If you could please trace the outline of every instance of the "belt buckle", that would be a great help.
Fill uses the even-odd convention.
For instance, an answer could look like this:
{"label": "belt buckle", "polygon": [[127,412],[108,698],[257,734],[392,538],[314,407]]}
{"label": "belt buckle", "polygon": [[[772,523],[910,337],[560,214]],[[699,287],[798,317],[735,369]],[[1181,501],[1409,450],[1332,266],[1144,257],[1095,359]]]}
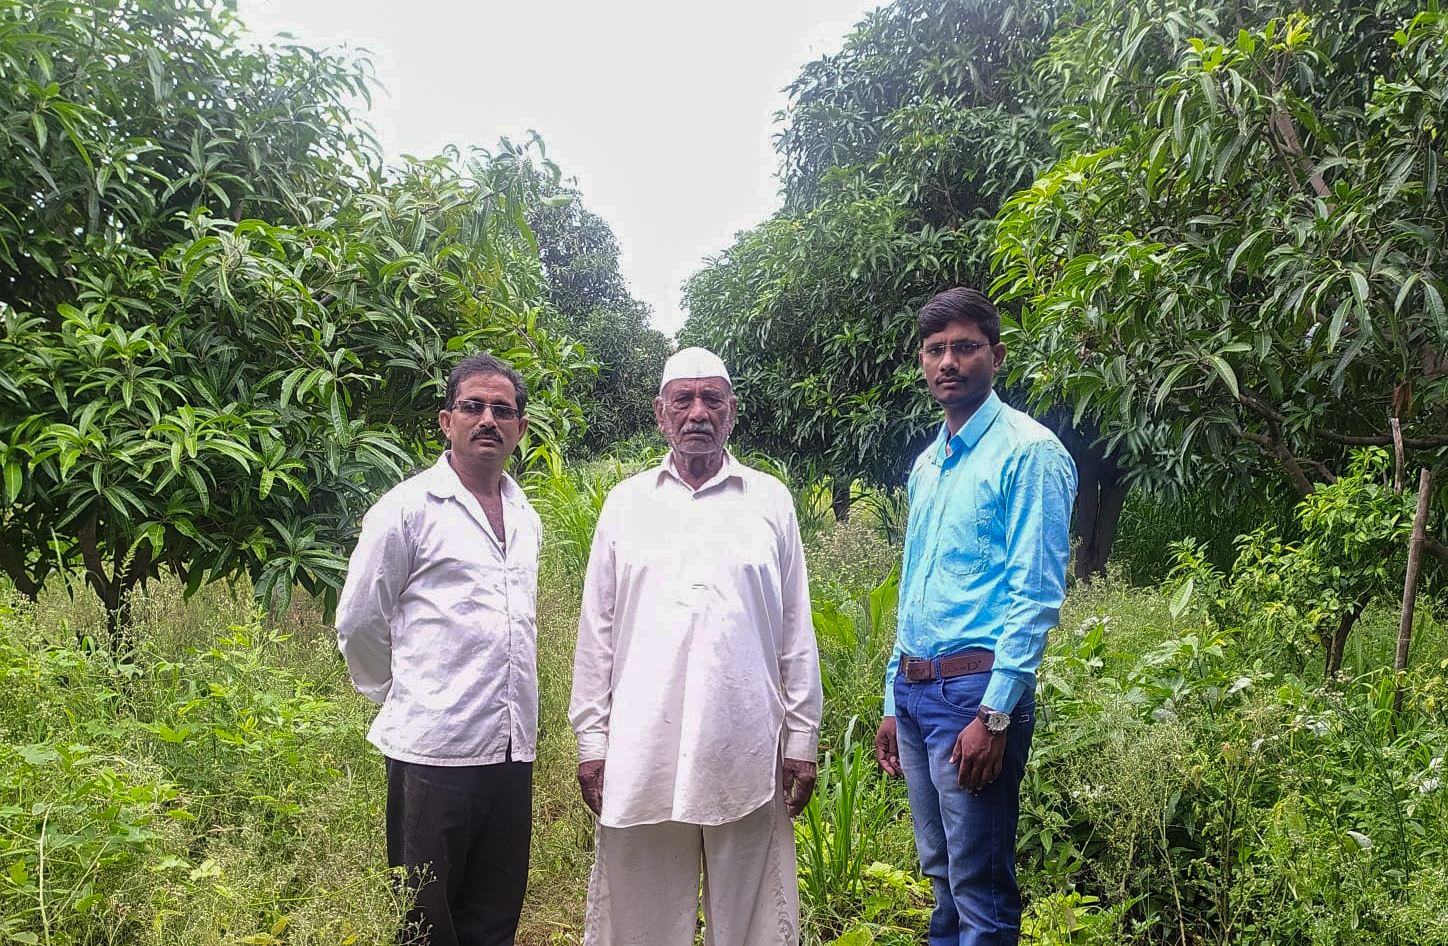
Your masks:
{"label": "belt buckle", "polygon": [[922,682],[934,679],[934,672],[933,661],[929,659],[909,658],[905,659],[904,674],[908,682]]}

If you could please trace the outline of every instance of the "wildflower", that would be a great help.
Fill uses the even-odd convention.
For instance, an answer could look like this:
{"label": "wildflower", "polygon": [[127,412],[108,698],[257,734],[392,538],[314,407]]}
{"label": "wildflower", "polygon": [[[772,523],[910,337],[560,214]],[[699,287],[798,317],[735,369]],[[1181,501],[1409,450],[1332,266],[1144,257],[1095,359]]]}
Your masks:
{"label": "wildflower", "polygon": [[1349,830],[1345,833],[1354,841],[1355,841],[1362,850],[1371,850],[1373,846],[1371,839],[1359,831]]}

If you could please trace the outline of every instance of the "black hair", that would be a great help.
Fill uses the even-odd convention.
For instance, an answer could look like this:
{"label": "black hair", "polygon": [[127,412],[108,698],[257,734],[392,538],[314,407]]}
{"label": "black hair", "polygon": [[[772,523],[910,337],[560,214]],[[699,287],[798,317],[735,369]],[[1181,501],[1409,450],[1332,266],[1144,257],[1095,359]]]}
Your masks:
{"label": "black hair", "polygon": [[520,414],[525,411],[528,397],[526,385],[518,371],[510,365],[490,354],[475,354],[465,358],[456,365],[450,373],[445,391],[444,410],[451,410],[455,404],[459,386],[468,378],[481,375],[496,375],[504,377],[512,383],[515,394],[515,405]]}
{"label": "black hair", "polygon": [[1000,342],[1001,318],[995,307],[985,295],[975,289],[956,287],[939,293],[926,302],[920,309],[917,318],[917,333],[920,341],[945,329],[953,321],[970,321],[977,325],[992,346]]}

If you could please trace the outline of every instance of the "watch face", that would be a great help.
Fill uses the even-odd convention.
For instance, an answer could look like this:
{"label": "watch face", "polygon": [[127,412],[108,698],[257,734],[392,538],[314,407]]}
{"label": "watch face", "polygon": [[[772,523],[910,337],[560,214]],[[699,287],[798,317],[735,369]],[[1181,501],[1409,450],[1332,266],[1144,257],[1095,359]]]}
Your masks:
{"label": "watch face", "polygon": [[997,735],[1005,732],[1010,725],[1010,714],[1002,711],[993,710],[983,706],[977,711],[977,718],[991,734]]}

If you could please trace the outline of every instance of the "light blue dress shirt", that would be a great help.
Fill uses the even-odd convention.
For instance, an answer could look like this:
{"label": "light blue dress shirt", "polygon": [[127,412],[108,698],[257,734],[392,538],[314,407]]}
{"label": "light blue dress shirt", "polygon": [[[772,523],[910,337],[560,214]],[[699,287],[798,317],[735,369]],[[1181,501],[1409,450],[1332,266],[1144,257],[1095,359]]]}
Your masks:
{"label": "light blue dress shirt", "polygon": [[982,704],[1010,713],[1022,695],[1033,688],[1049,630],[1056,625],[1064,596],[1071,513],[1078,482],[1073,460],[1053,433],[1030,417],[1005,405],[993,391],[953,438],[943,423],[935,442],[917,458],[909,478],[909,514],[903,560],[896,646],[886,671],[884,715],[895,715],[893,683],[901,655],[935,658],[970,648],[994,650],[995,662]]}

